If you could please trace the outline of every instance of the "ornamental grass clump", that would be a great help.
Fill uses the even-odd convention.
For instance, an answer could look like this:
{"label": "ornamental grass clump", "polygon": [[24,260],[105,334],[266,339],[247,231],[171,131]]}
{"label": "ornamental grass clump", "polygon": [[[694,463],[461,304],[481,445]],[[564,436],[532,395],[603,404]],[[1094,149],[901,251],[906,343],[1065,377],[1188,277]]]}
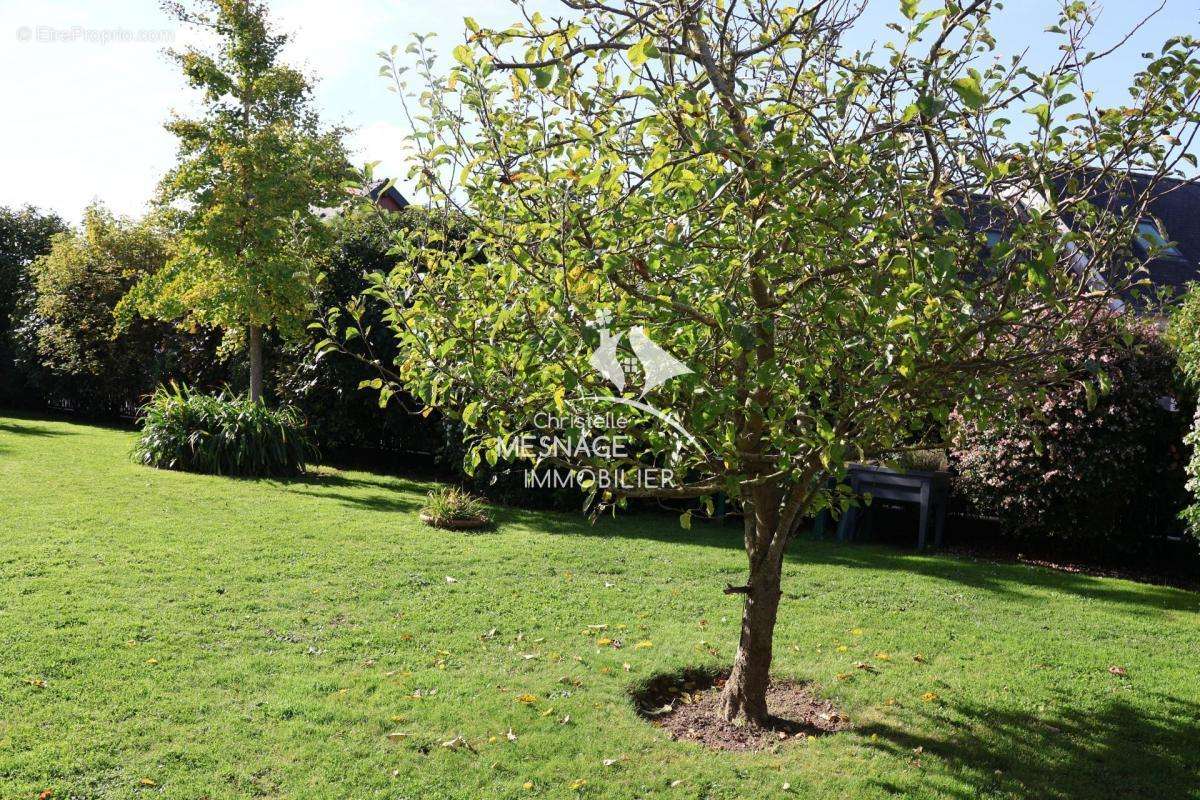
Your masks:
{"label": "ornamental grass clump", "polygon": [[304,420],[296,410],[288,406],[273,409],[260,402],[222,392],[217,395],[208,395],[174,383],[169,387],[160,386],[141,411],[141,432],[134,450],[135,460],[147,466],[200,473],[236,476],[278,476],[298,474],[319,455],[306,433]]}
{"label": "ornamental grass clump", "polygon": [[433,492],[430,492],[420,514],[423,521],[427,524],[435,527],[452,528],[476,528],[491,524],[492,520],[490,512],[483,500],[457,487],[443,487]]}

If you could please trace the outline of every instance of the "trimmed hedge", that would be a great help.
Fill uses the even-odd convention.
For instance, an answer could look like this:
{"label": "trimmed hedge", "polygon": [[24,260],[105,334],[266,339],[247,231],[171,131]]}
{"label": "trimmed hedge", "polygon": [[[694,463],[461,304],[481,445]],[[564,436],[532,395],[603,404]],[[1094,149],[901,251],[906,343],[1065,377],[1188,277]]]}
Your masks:
{"label": "trimmed hedge", "polygon": [[1024,419],[959,425],[949,462],[958,475],[955,487],[956,503],[969,512],[999,518],[1001,536],[1023,547],[1095,559],[1149,554],[1162,549],[1165,535],[1179,533],[1178,513],[1186,502],[1183,437],[1191,423],[1193,401],[1179,379],[1172,352],[1152,330],[1135,330],[1132,346],[1088,353],[1084,361],[1111,379],[1111,390],[1089,401],[1089,390],[1077,383],[1051,390],[1039,407]]}
{"label": "trimmed hedge", "polygon": [[135,459],[146,466],[209,474],[240,476],[279,476],[299,474],[319,455],[308,437],[302,417],[292,407],[269,408],[264,403],[227,395],[206,395],[172,383],[171,388],[159,387],[140,414],[141,432],[134,450]]}

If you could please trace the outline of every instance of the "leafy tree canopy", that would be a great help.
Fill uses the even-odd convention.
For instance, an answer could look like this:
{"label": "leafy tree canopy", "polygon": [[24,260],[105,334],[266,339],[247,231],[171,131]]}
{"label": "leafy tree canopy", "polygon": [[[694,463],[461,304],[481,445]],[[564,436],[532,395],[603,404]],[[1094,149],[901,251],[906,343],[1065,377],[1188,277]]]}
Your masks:
{"label": "leafy tree canopy", "polygon": [[[994,57],[997,44],[988,26],[993,0],[950,0],[928,10],[906,0],[895,43],[854,53],[842,41],[857,20],[851,4],[814,0],[790,6],[770,0],[667,2],[569,0],[561,17],[531,13],[508,29],[486,30],[472,20],[444,75],[420,38],[411,47],[421,85],[411,92],[400,54],[389,54],[385,63],[415,124],[416,178],[435,209],[462,209],[472,225],[466,252],[448,251],[437,228],[398,240],[408,265],[378,280],[372,292],[388,305],[399,351],[391,370],[428,405],[457,409],[473,434],[474,460],[493,459],[505,438],[535,428],[538,413],[581,408],[582,397],[639,398],[638,386],[619,394],[590,363],[601,313],[614,331],[639,328],[692,370],[645,395],[689,431],[698,444],[684,443],[673,428],[647,417],[627,464],[668,463],[683,480],[669,488],[594,492],[603,503],[631,494],[733,498],[744,514],[748,578],[742,637],[725,696],[725,714],[764,721],[766,680],[784,549],[802,514],[845,501],[824,488],[854,457],[914,444],[958,407],[965,414],[993,413],[1071,374],[1069,354],[1105,333],[1099,324],[1129,280],[1131,232],[1154,186],[1115,209],[1090,202],[1126,169],[1165,175],[1184,165],[1200,98],[1200,42],[1180,36],[1149,57],[1122,107],[1099,107],[1089,85],[1091,12],[1085,3],[1066,3],[1059,26],[1061,60],[1044,70]],[[570,466],[595,463],[594,457],[559,458]]]}
{"label": "leafy tree canopy", "polygon": [[303,74],[279,61],[288,37],[271,30],[264,5],[250,0],[204,0],[191,6],[168,2],[167,7],[179,20],[215,34],[217,45],[209,52],[191,48],[173,53],[190,86],[201,93],[205,112],[197,118],[175,116],[166,126],[179,140],[178,163],[161,182],[159,201],[177,216],[179,235],[174,254],[165,268],[138,286],[131,295],[128,306],[165,319],[186,320],[237,329],[279,326],[286,332],[297,332],[311,308],[316,269],[308,255],[323,234],[318,211],[338,203],[348,163],[342,142],[343,128],[323,128],[311,104],[311,84]]}

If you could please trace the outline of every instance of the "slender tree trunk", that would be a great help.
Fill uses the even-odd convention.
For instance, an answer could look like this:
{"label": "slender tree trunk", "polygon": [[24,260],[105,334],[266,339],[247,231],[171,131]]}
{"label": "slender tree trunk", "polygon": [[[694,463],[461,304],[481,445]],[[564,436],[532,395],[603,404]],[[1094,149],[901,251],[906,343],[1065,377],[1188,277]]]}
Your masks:
{"label": "slender tree trunk", "polygon": [[731,722],[743,716],[751,724],[766,725],[768,718],[766,700],[772,656],[773,636],[781,594],[781,574],[782,558],[776,559],[769,557],[756,567],[752,556],[749,584],[746,588],[739,644],[730,675],[721,695],[720,710],[723,716]]}
{"label": "slender tree trunk", "polygon": [[263,393],[263,366],[262,343],[262,327],[252,324],[249,329],[250,390],[250,398],[252,402],[261,401]]}

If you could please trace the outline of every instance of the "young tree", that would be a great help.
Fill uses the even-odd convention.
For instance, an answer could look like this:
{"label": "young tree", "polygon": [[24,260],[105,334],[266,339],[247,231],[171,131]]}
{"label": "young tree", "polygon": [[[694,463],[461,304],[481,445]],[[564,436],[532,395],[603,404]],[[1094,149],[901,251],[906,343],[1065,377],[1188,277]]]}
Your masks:
{"label": "young tree", "polygon": [[247,333],[250,364],[250,398],[261,399],[263,389],[262,338],[264,328],[276,326],[289,333],[301,328],[311,307],[315,270],[307,251],[322,234],[317,211],[337,203],[348,164],[340,128],[323,128],[311,104],[310,82],[302,73],[279,62],[287,37],[271,30],[265,5],[253,0],[199,0],[193,9],[172,1],[165,6],[180,21],[211,32],[218,43],[211,53],[192,49],[173,53],[190,86],[203,92],[204,115],[193,119],[176,116],[166,126],[179,140],[179,164],[166,175],[160,187],[161,203],[172,206],[181,218],[177,249],[166,267],[134,288],[128,306],[161,318],[214,325]]}
{"label": "young tree", "polygon": [[[473,227],[466,252],[446,251],[437,232],[417,231],[397,242],[411,268],[377,276],[372,294],[387,304],[400,352],[385,374],[430,405],[458,410],[472,435],[473,460],[497,458],[497,446],[535,427],[546,412],[639,404],[638,388],[620,390],[590,362],[601,311],[608,327],[661,343],[692,370],[644,394],[693,438],[649,416],[626,431],[637,443],[623,465],[666,464],[678,478],[670,487],[590,487],[600,505],[639,495],[703,499],[725,492],[743,512],[748,581],[725,591],[744,597],[740,641],[721,700],[724,716],[763,724],[784,551],[801,517],[848,500],[826,488],[850,458],[915,444],[957,407],[966,415],[1003,409],[1070,375],[1070,354],[1103,336],[1102,319],[1125,286],[1131,231],[1155,185],[1113,204],[1095,203],[1121,170],[1140,169],[1158,177],[1175,169],[1196,126],[1200,76],[1195,39],[1174,38],[1137,74],[1127,106],[1102,109],[1087,85],[1089,9],[1067,3],[1060,22],[1061,59],[1043,72],[992,57],[991,0],[952,0],[928,12],[905,0],[898,43],[874,52],[849,52],[841,43],[856,20],[851,3],[810,0],[789,7],[771,0],[569,1],[562,19],[532,14],[505,30],[484,30],[468,18],[468,40],[454,50],[455,68],[443,79],[421,39],[412,46],[425,87],[410,100],[419,162],[413,173],[435,208],[463,210]],[[328,318],[332,348],[357,335],[357,311]],[[596,466],[595,454],[553,452],[544,462]],[[566,420],[560,435],[596,434],[594,419]],[[389,55],[387,69],[405,97],[402,70]]]}

